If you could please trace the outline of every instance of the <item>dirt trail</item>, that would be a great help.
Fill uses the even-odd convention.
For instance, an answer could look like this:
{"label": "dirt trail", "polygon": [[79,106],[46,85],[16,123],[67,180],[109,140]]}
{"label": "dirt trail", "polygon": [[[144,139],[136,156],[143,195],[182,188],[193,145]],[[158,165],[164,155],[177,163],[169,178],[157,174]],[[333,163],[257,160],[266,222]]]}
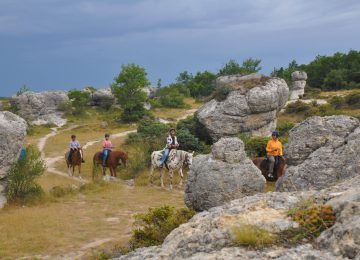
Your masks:
{"label": "dirt trail", "polygon": [[[47,165],[47,171],[51,173],[55,174],[78,181],[82,183],[87,183],[88,181],[80,177],[70,176],[69,173],[60,171],[55,168],[55,164],[59,161],[64,160],[64,155],[60,155],[55,157],[46,157],[44,152],[44,148],[48,139],[62,132],[72,130],[80,125],[75,125],[59,131],[58,132],[58,127],[51,128],[52,132],[39,139],[37,145],[42,157]],[[198,109],[191,109],[186,111],[184,115],[175,119],[176,120],[170,121],[165,119],[159,118],[159,122],[166,123],[176,122],[185,118],[195,113]],[[112,135],[113,138],[123,137],[131,133],[136,133],[138,130],[130,130],[128,131],[120,132]],[[82,148],[85,150],[91,146],[102,141],[102,139],[93,139],[95,140],[88,141]]]}

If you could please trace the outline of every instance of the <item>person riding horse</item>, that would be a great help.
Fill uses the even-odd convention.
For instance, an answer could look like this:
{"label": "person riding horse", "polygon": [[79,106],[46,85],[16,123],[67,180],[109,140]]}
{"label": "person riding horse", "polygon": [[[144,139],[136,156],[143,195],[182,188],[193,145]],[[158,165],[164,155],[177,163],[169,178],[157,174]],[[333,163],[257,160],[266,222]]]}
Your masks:
{"label": "person riding horse", "polygon": [[102,166],[105,167],[106,167],[106,165],[107,159],[109,155],[112,150],[113,146],[112,147],[112,143],[109,139],[110,136],[107,132],[105,135],[105,140],[103,142],[103,159]]}
{"label": "person riding horse", "polygon": [[80,143],[76,140],[76,135],[72,134],[74,135],[71,135],[71,139],[69,147],[70,149],[68,157],[68,161],[71,165],[72,161],[72,156],[75,151],[79,150],[80,152],[82,163],[84,163],[83,155],[81,149]]}
{"label": "person riding horse", "polygon": [[169,154],[172,149],[175,149],[179,147],[179,143],[178,143],[176,135],[176,131],[175,128],[171,128],[169,131],[169,135],[167,138],[166,145],[164,149],[164,153],[161,159],[160,167],[163,167],[164,163],[167,161]]}
{"label": "person riding horse", "polygon": [[269,161],[269,170],[268,177],[272,178],[274,177],[273,174],[275,162],[275,157],[279,156],[283,156],[283,151],[281,142],[278,140],[279,134],[277,131],[273,131],[272,134],[272,139],[268,141],[266,148],[267,156],[267,157]]}

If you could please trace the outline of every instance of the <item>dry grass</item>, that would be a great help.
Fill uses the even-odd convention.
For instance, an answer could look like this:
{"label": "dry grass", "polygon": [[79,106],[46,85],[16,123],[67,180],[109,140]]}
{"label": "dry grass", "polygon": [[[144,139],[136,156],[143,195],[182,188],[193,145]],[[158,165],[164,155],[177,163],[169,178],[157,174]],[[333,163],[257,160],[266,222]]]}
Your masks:
{"label": "dry grass", "polygon": [[256,248],[264,248],[264,247],[273,245],[277,242],[277,238],[276,235],[272,234],[268,231],[260,227],[255,225],[246,224],[242,224],[233,228],[233,233],[235,237],[234,241],[236,245],[242,246],[246,246]]}
{"label": "dry grass", "polygon": [[140,212],[144,212],[150,207],[154,207],[169,203],[179,208],[184,206],[181,193],[146,187],[140,187],[130,188],[120,183],[114,183],[70,197],[65,198],[56,203],[49,203],[41,206],[27,207],[8,207],[0,212],[0,255],[0,259],[12,259],[25,256],[33,256],[38,254],[54,256],[75,251],[87,244],[100,239],[111,238],[113,242],[104,247],[112,248],[112,243],[125,243],[131,235],[132,214]]}
{"label": "dry grass", "polygon": [[360,91],[360,90],[352,89],[354,90],[346,90],[330,91],[321,91],[319,98],[324,99],[328,99],[335,96],[345,96],[352,93],[359,93]]}

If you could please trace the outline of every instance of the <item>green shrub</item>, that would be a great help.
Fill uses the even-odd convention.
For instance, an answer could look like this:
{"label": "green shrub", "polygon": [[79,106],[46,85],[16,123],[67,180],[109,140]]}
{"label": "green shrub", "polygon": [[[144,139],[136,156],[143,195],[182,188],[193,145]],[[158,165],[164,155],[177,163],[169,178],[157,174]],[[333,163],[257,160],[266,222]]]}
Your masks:
{"label": "green shrub", "polygon": [[295,124],[291,122],[278,122],[277,127],[277,129],[281,138],[284,139],[286,137],[288,137],[289,131],[293,128]]}
{"label": "green shrub", "polygon": [[271,246],[277,243],[277,236],[273,234],[268,231],[267,230],[255,225],[245,224],[240,224],[242,225],[233,227],[233,233],[235,237],[234,241],[236,246],[246,246],[255,248],[259,249],[263,248],[267,246]]}
{"label": "green shrub", "polygon": [[266,150],[267,142],[272,138],[270,137],[253,137],[247,134],[240,134],[238,137],[244,142],[246,154],[251,158],[256,157],[262,157],[266,155]]}
{"label": "green shrub", "polygon": [[174,206],[165,205],[157,208],[150,208],[147,213],[139,214],[135,215],[135,228],[129,243],[129,250],[135,250],[136,248],[152,246],[161,244],[169,233],[180,225],[189,221],[190,217],[191,219],[195,213],[193,210],[185,208],[180,209],[176,210]]}
{"label": "green shrub", "polygon": [[293,114],[304,113],[310,110],[312,106],[303,102],[298,100],[299,101],[297,101],[293,103],[288,104],[285,109],[285,113],[289,114]]}
{"label": "green shrub", "polygon": [[338,96],[334,96],[330,99],[329,103],[332,104],[330,105],[336,109],[339,109],[345,106],[345,101],[344,97]]}
{"label": "green shrub", "polygon": [[185,119],[179,121],[176,128],[179,130],[181,129],[185,129],[189,130],[190,133],[201,141],[203,141],[205,144],[210,145],[212,144],[212,139],[206,129],[195,117],[191,116],[190,116]]}
{"label": "green shrub", "polygon": [[151,103],[156,106],[159,106],[173,108],[189,108],[190,106],[184,102],[184,99],[185,95],[181,93],[180,94],[180,89],[183,91],[178,85],[170,85],[172,86],[162,88],[157,91],[155,99],[156,101],[152,100]]}
{"label": "green shrub", "polygon": [[193,135],[192,135],[188,129],[179,129],[177,132],[177,137],[179,141],[180,144],[179,149],[187,151],[199,151],[201,147],[199,140]]}
{"label": "green shrub", "polygon": [[68,92],[68,96],[71,102],[73,110],[72,109],[72,114],[76,116],[81,115],[83,114],[88,103],[90,94],[87,92],[86,92],[79,90],[71,90]]}
{"label": "green shrub", "polygon": [[345,98],[345,101],[348,106],[351,107],[356,108],[360,108],[360,93],[350,93],[352,94],[348,94]]}
{"label": "green shrub", "polygon": [[142,104],[137,105],[137,106],[129,108],[124,108],[123,112],[121,116],[121,120],[126,123],[136,122],[143,118],[148,114],[144,107],[143,108],[143,104]]}
{"label": "green shrub", "polygon": [[163,136],[167,134],[169,130],[169,126],[165,124],[159,122],[155,122],[152,120],[144,120],[139,123],[137,130],[138,133],[143,136],[146,137]]}
{"label": "green shrub", "polygon": [[51,188],[49,192],[52,197],[58,198],[63,197],[67,195],[76,193],[76,189],[70,186],[63,187],[59,186],[55,186]]}
{"label": "green shrub", "polygon": [[34,200],[39,199],[44,193],[42,189],[35,181],[36,178],[40,176],[44,173],[46,167],[44,162],[41,158],[40,153],[32,146],[28,146],[26,156],[22,157],[12,165],[8,173],[7,182],[8,180],[7,193],[7,197],[10,202],[18,202],[23,203],[30,202]]}
{"label": "green shrub", "polygon": [[321,93],[321,89],[319,88],[312,88],[308,86],[306,86],[304,92],[303,98],[310,99],[317,99],[319,98]]}

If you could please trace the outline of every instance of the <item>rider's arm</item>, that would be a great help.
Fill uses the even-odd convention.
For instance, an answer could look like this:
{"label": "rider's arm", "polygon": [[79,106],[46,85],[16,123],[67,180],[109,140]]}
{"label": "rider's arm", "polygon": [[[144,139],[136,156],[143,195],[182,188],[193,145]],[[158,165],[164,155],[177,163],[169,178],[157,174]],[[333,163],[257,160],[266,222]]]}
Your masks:
{"label": "rider's arm", "polygon": [[271,141],[268,141],[266,148],[266,152],[269,153],[271,153],[272,152]]}

